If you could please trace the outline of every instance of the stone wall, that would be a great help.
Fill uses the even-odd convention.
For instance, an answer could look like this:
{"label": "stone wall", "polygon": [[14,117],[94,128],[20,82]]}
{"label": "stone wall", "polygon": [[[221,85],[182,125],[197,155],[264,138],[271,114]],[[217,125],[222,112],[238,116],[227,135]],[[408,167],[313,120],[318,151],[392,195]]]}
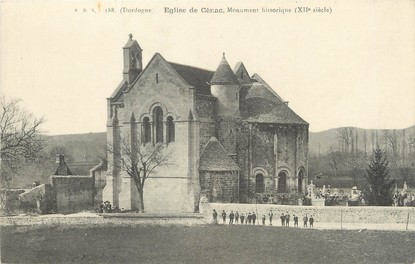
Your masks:
{"label": "stone wall", "polygon": [[94,178],[89,176],[78,176],[72,175],[70,176],[51,176],[51,184],[52,182],[54,196],[56,197],[56,208],[57,212],[63,213],[67,213],[78,212],[83,210],[87,210],[94,209]]}
{"label": "stone wall", "polygon": [[30,190],[20,194],[21,208],[26,211],[31,209],[32,210],[37,210],[41,213],[49,213],[53,208],[53,204],[54,200],[52,197],[52,190],[50,184],[43,184],[33,188]]}
{"label": "stone wall", "polygon": [[201,188],[204,192],[209,201],[218,202],[234,202],[239,200],[238,180],[239,176],[237,172],[227,172],[205,171],[200,172],[201,182]]}
{"label": "stone wall", "polygon": [[288,212],[291,216],[294,214],[299,216],[301,222],[302,217],[306,214],[309,216],[313,215],[315,222],[338,223],[371,223],[375,224],[380,223],[406,223],[409,213],[409,224],[415,224],[415,208],[411,207],[327,207],[305,206],[270,205],[240,204],[209,203],[207,206],[207,210],[208,218],[214,208],[217,212],[222,212],[224,209],[228,214],[231,210],[241,213],[256,212],[260,215],[265,214],[266,216],[271,209],[274,214],[274,218],[279,217],[282,213],[286,214]]}
{"label": "stone wall", "polygon": [[215,136],[215,122],[212,120],[208,120],[200,121],[199,119],[199,140],[200,138],[199,147],[199,156],[200,156],[204,149],[204,148],[209,140],[210,138]]}

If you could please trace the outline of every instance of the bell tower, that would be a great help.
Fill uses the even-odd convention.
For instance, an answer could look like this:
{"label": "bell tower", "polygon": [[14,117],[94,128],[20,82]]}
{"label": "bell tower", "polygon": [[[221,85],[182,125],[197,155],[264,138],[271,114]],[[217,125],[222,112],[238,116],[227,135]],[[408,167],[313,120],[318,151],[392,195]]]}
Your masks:
{"label": "bell tower", "polygon": [[134,81],[141,72],[143,68],[142,65],[142,50],[137,41],[133,39],[133,35],[129,33],[129,39],[123,48],[123,57],[124,61],[123,78],[130,84]]}
{"label": "bell tower", "polygon": [[221,61],[210,82],[212,95],[217,98],[216,105],[215,120],[216,118],[216,137],[231,157],[236,157],[237,149],[237,125],[240,121],[239,100],[239,95],[240,83],[230,67],[223,52],[223,56]]}

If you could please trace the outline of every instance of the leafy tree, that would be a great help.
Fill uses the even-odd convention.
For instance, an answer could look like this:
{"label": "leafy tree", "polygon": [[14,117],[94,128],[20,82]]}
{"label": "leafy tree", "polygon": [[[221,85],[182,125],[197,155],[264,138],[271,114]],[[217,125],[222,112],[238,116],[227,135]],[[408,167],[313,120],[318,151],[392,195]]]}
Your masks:
{"label": "leafy tree", "polygon": [[373,154],[366,170],[366,178],[368,185],[367,189],[365,191],[365,197],[369,205],[374,206],[390,206],[393,202],[392,198],[392,194],[395,181],[390,179],[389,173],[388,164],[386,153],[379,148],[376,148],[373,152]]}

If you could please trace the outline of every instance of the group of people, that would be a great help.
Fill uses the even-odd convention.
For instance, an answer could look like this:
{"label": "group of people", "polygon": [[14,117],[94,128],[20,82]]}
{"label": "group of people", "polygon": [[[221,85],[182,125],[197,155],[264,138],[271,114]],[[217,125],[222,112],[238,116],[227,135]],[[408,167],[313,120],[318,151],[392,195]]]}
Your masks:
{"label": "group of people", "polygon": [[[221,214],[222,218],[222,224],[227,224],[227,218],[229,218],[229,225],[238,224],[252,225],[256,225],[257,222],[259,225],[261,220],[262,225],[266,225],[266,217],[265,213],[260,216],[254,212],[250,212],[246,214],[231,211],[228,216],[224,209]],[[309,218],[306,213],[303,217],[303,227],[305,228],[309,227],[312,228],[314,223],[314,219],[311,214]],[[291,218],[290,214],[287,212],[286,214],[282,213],[280,217],[281,222],[281,226],[290,226],[290,222]],[[218,215],[217,211],[213,208],[213,220],[214,224],[218,224]],[[268,215],[269,224],[271,227],[273,222],[274,214],[271,209]],[[299,217],[296,215],[294,213],[292,218],[294,223],[294,227],[298,227]]]}

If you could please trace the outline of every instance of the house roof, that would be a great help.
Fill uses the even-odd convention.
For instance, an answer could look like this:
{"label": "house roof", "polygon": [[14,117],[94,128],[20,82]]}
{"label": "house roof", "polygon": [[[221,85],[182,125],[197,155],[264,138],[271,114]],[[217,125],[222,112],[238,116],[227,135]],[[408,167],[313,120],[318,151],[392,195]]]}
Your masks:
{"label": "house roof", "polygon": [[282,103],[285,101],[282,101],[280,97],[278,97],[267,87],[263,84],[261,83],[255,82],[250,85],[243,85],[241,88],[242,95],[244,99],[255,98],[264,98],[273,101],[277,103]]}
{"label": "house roof", "polygon": [[276,93],[274,89],[273,89],[256,73],[255,72],[251,78],[253,80],[258,82],[262,84],[271,92],[279,99],[282,101],[284,101],[281,96],[280,96]]}
{"label": "house roof", "polygon": [[229,84],[239,84],[238,80],[227,61],[225,57],[225,55],[223,55],[222,59],[210,82],[212,85]]}
{"label": "house roof", "polygon": [[242,62],[237,62],[237,64],[235,66],[233,71],[239,82],[243,84],[248,84],[252,83],[252,81],[247,70]]}
{"label": "house roof", "polygon": [[128,87],[128,83],[126,79],[123,79],[119,85],[117,87],[110,97],[110,98],[114,98],[119,101],[123,101],[123,99],[122,92]]}
{"label": "house roof", "polygon": [[209,81],[211,80],[214,73],[215,72],[190,66],[178,64],[177,63],[169,62],[169,63],[185,81],[196,89],[196,94],[200,94],[209,95],[211,94],[210,89]]}
{"label": "house roof", "polygon": [[211,137],[205,147],[201,155],[200,159],[200,163],[199,170],[206,171],[239,171],[240,169],[236,162],[232,158],[228,156],[225,149],[215,137]]}
{"label": "house roof", "polygon": [[248,122],[261,123],[288,124],[296,124],[307,125],[309,124],[305,121],[292,110],[288,106],[285,102],[278,102],[270,98],[254,97],[250,97],[252,98],[247,98],[241,101],[241,115],[244,120]]}

